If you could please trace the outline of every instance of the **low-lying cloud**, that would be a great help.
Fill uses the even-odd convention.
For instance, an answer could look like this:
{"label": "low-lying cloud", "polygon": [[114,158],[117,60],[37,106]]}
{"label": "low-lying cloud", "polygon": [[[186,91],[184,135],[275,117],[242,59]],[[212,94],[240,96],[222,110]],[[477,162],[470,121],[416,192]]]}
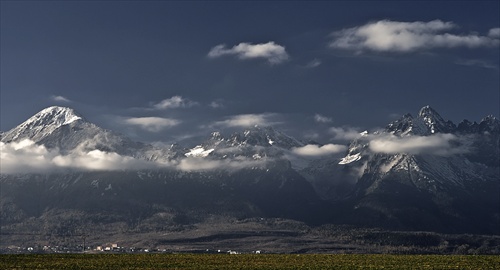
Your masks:
{"label": "low-lying cloud", "polygon": [[196,157],[190,157],[182,159],[177,165],[176,168],[180,170],[189,172],[196,171],[223,170],[229,170],[227,171],[238,170],[248,168],[262,168],[266,164],[267,160],[263,159],[252,159],[240,156],[234,158],[218,160]]}
{"label": "low-lying cloud", "polygon": [[137,126],[145,130],[152,132],[158,132],[166,128],[171,127],[178,125],[181,121],[175,119],[158,117],[133,117],[129,118],[124,118],[123,122],[128,125]]}
{"label": "low-lying cloud", "polygon": [[0,141],[0,174],[7,174],[42,173],[65,172],[73,170],[78,171],[119,171],[153,169],[164,169],[177,170],[189,172],[197,171],[218,170],[225,170],[230,171],[248,168],[264,167],[269,160],[265,158],[259,159],[253,159],[242,156],[237,156],[224,159],[216,159],[196,157],[188,157],[177,160],[170,160],[150,161],[143,159],[123,155],[113,152],[108,152],[95,149],[88,151],[81,150],[86,147],[78,147],[66,154],[62,154],[58,149],[49,149],[42,145],[39,145],[30,140],[26,139],[19,142],[4,143]]}
{"label": "low-lying cloud", "polygon": [[350,127],[332,127],[327,131],[334,136],[333,139],[338,140],[353,140],[362,137],[361,133],[355,129]]}
{"label": "low-lying cloud", "polygon": [[500,28],[493,28],[489,30],[488,35],[489,37],[494,38],[500,38]]}
{"label": "low-lying cloud", "polygon": [[302,147],[300,147],[292,148],[292,153],[302,156],[306,156],[311,157],[328,155],[332,154],[336,154],[347,150],[347,146],[343,145],[332,144],[328,144],[321,146],[310,144],[309,144]]}
{"label": "low-lying cloud", "polygon": [[136,159],[132,157],[122,156],[116,153],[97,150],[86,152],[75,150],[68,154],[63,155],[56,149],[48,149],[44,146],[35,144],[33,141],[25,139],[19,142],[4,143],[0,141],[0,152],[1,162],[0,171],[5,174],[20,173],[48,172],[59,171],[68,169],[91,170],[123,170],[152,168],[156,166],[144,160]]}
{"label": "low-lying cloud", "polygon": [[290,58],[286,51],[284,47],[275,43],[276,42],[270,42],[258,44],[240,43],[230,48],[226,48],[226,44],[220,44],[214,47],[209,51],[208,56],[210,58],[216,58],[227,55],[234,55],[242,60],[260,58],[266,59],[270,64],[279,64],[284,62]]}
{"label": "low-lying cloud", "polygon": [[466,47],[470,48],[487,47],[497,47],[500,43],[499,37],[500,33],[499,28],[492,28],[486,37],[475,33],[469,34],[455,34],[448,32],[459,27],[451,22],[444,22],[440,20],[435,20],[427,22],[415,21],[417,22],[402,22],[386,20],[373,22],[360,26],[345,29],[332,33],[333,40],[329,44],[330,48],[353,50],[361,52],[366,50],[384,52],[409,52],[421,49],[440,48]]}
{"label": "low-lying cloud", "polygon": [[468,149],[459,143],[460,138],[451,134],[434,134],[436,135],[424,136],[398,137],[393,135],[382,136],[371,139],[369,143],[369,148],[372,152],[388,154],[404,153],[411,154],[429,154],[433,155],[446,156],[468,152]]}
{"label": "low-lying cloud", "polygon": [[225,120],[215,122],[214,126],[233,127],[245,127],[262,126],[266,126],[271,124],[270,118],[274,114],[243,114],[241,115],[237,115],[229,117]]}

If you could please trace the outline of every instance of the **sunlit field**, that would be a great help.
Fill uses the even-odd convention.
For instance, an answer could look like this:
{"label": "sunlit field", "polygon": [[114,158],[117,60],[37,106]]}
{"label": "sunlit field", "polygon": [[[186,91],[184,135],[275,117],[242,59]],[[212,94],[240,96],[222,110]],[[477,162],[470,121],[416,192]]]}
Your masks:
{"label": "sunlit field", "polygon": [[240,254],[236,255],[220,254],[30,254],[28,255],[0,255],[0,269],[7,269],[354,269],[478,269],[494,269],[500,265],[500,256],[475,255],[351,255],[301,254]]}

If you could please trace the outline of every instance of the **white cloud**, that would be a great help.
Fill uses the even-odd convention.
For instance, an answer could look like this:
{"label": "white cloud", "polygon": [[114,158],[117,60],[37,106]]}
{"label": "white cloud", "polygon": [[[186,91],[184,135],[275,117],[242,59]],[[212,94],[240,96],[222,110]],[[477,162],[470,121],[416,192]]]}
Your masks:
{"label": "white cloud", "polygon": [[369,143],[369,149],[376,153],[394,154],[398,153],[419,154],[428,154],[446,156],[467,152],[466,148],[458,146],[452,142],[458,142],[459,138],[457,136],[450,134],[436,134],[428,136],[397,137],[393,135],[384,136],[372,139]]}
{"label": "white cloud", "polygon": [[322,61],[318,59],[313,59],[313,60],[308,63],[307,63],[305,67],[308,68],[315,68],[321,65],[322,63]]}
{"label": "white cloud", "polygon": [[500,28],[493,28],[489,30],[488,35],[489,37],[494,38],[498,38],[496,39],[500,38]]}
{"label": "white cloud", "polygon": [[329,130],[330,133],[334,135],[333,139],[338,140],[351,140],[359,138],[362,136],[359,131],[358,131],[353,128],[347,127],[348,128],[338,127],[331,127]]}
{"label": "white cloud", "polygon": [[69,170],[84,171],[104,171],[127,170],[156,169],[169,169],[185,171],[193,171],[222,170],[231,171],[248,168],[261,168],[265,166],[269,160],[268,158],[254,159],[238,156],[220,160],[214,160],[207,158],[188,157],[177,161],[149,161],[128,156],[121,155],[115,152],[107,152],[95,149],[89,151],[85,151],[86,147],[83,145],[74,149],[68,153],[63,154],[57,149],[48,149],[44,146],[35,144],[32,140],[23,140],[19,142],[4,143],[0,141],[0,157],[1,161],[0,174],[34,173],[65,172]]}
{"label": "white cloud", "polygon": [[58,95],[52,95],[50,98],[54,101],[58,102],[71,103],[72,101],[65,97]]}
{"label": "white cloud", "polygon": [[262,58],[266,59],[269,63],[274,64],[279,64],[289,59],[289,56],[286,52],[285,47],[277,44],[271,41],[272,42],[257,44],[241,43],[229,49],[223,44],[218,45],[212,48],[208,53],[208,57],[213,58],[217,58],[226,55],[236,55],[240,59],[244,60],[247,59]]}
{"label": "white cloud", "polygon": [[334,40],[328,45],[332,48],[355,50],[359,52],[366,50],[385,52],[391,51],[400,52],[408,52],[421,49],[438,48],[467,47],[471,48],[482,47],[489,47],[498,46],[500,42],[496,35],[498,31],[496,28],[490,30],[489,36],[481,36],[477,34],[460,35],[444,32],[458,27],[451,22],[445,22],[438,20],[427,22],[415,21],[417,22],[401,22],[384,20],[366,24],[362,26],[345,29],[333,33]]}
{"label": "white cloud", "polygon": [[484,60],[476,59],[460,59],[456,61],[455,60],[455,64],[466,66],[477,67],[489,69],[497,69],[498,67],[496,65]]}
{"label": "white cloud", "polygon": [[232,116],[225,120],[216,122],[215,125],[219,126],[232,127],[243,127],[262,126],[266,126],[270,124],[269,118],[273,115],[271,114],[244,114],[240,115]]}
{"label": "white cloud", "polygon": [[328,144],[321,146],[309,144],[302,147],[293,148],[292,151],[294,153],[301,156],[320,156],[339,153],[347,150],[347,147],[345,145],[329,144]]}
{"label": "white cloud", "polygon": [[229,170],[227,171],[238,170],[248,168],[261,168],[266,164],[267,160],[263,159],[256,160],[240,156],[231,159],[215,160],[205,158],[189,157],[181,160],[176,168],[183,171],[196,171],[219,170]]}
{"label": "white cloud", "polygon": [[212,108],[216,109],[224,107],[225,106],[221,103],[223,102],[217,101],[213,101],[208,105]]}
{"label": "white cloud", "polygon": [[84,153],[73,153],[69,155],[58,155],[51,160],[56,167],[90,170],[106,171],[107,170],[128,170],[152,168],[157,167],[155,163],[146,161],[147,160],[136,159],[132,157],[120,155],[114,152],[106,152],[98,150],[94,150]]}
{"label": "white cloud", "polygon": [[187,108],[192,107],[198,104],[198,103],[182,97],[180,96],[174,96],[168,99],[165,99],[159,102],[160,103],[153,104],[153,108],[159,110],[171,109],[178,108]]}
{"label": "white cloud", "polygon": [[48,149],[44,146],[35,144],[32,140],[23,140],[19,142],[13,142],[6,144],[0,141],[0,157],[1,161],[0,172],[6,174],[21,173],[50,172],[69,169],[86,170],[119,170],[140,169],[153,168],[158,167],[159,164],[126,156],[122,156],[116,153],[97,150],[86,152],[76,149],[70,153],[63,155],[56,149]]}
{"label": "white cloud", "polygon": [[151,132],[158,132],[166,128],[178,125],[181,122],[178,120],[169,118],[153,117],[137,117],[135,118],[127,118],[123,120],[125,124],[136,126]]}
{"label": "white cloud", "polygon": [[316,122],[321,123],[329,123],[333,121],[332,118],[327,117],[319,114],[315,114],[314,119]]}
{"label": "white cloud", "polygon": [[50,152],[43,146],[35,145],[31,140],[25,140],[18,142],[14,142],[6,144],[0,141],[0,158],[1,162],[0,171],[2,173],[27,173],[39,171],[44,172],[52,169],[50,160],[56,155]]}

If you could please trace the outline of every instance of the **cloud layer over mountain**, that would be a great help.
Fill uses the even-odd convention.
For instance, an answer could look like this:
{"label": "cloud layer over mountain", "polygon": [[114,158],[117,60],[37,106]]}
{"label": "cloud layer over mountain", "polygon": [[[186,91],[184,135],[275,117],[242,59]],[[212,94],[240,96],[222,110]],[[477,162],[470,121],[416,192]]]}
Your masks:
{"label": "cloud layer over mountain", "polygon": [[117,153],[103,151],[96,149],[88,151],[83,150],[86,147],[79,147],[67,154],[63,154],[57,149],[49,149],[30,140],[25,139],[19,142],[12,142],[8,143],[0,142],[0,157],[1,161],[0,172],[1,174],[68,172],[68,170],[85,171],[102,171],[160,169],[170,169],[190,172],[194,171],[221,170],[226,170],[230,171],[247,168],[263,167],[271,159],[251,159],[243,156],[239,156],[223,159],[214,159],[199,157],[187,157],[176,160],[167,161],[163,160],[149,161],[144,159],[121,155]]}
{"label": "cloud layer over mountain", "polygon": [[399,137],[391,135],[386,135],[373,138],[369,143],[369,149],[376,153],[394,154],[398,153],[417,154],[427,154],[443,156],[447,156],[455,154],[465,153],[469,150],[461,144],[457,144],[460,138],[452,134],[433,134],[435,135],[425,136]]}
{"label": "cloud layer over mountain", "polygon": [[347,146],[344,145],[328,144],[321,146],[308,144],[302,147],[293,148],[292,151],[295,154],[302,156],[324,156],[326,155],[339,153],[343,152],[347,150]]}
{"label": "cloud layer over mountain", "polygon": [[97,149],[86,152],[79,150],[75,150],[71,153],[66,155],[61,154],[57,149],[48,149],[44,146],[35,144],[33,141],[25,139],[19,142],[4,143],[0,141],[1,163],[1,173],[5,173],[9,174],[16,173],[57,172],[64,171],[68,169],[87,170],[130,170],[149,169],[159,167],[155,164],[148,161],[126,156],[122,156],[113,152],[105,152]]}

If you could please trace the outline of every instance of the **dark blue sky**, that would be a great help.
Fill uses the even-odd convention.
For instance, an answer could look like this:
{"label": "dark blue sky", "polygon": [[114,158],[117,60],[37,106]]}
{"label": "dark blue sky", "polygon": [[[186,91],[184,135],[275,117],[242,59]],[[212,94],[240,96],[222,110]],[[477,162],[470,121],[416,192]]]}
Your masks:
{"label": "dark blue sky", "polygon": [[477,121],[488,114],[499,115],[500,90],[499,75],[500,1],[389,1],[251,2],[75,1],[1,1],[1,101],[0,130],[6,131],[47,106],[59,105],[72,107],[100,126],[124,133],[135,139],[149,141],[171,141],[224,128],[235,128],[256,124],[271,124],[294,135],[326,141],[332,138],[331,127],[367,129],[383,126],[399,115],[409,112],[415,114],[423,105],[432,105],[444,118],[457,122],[465,118]]}

